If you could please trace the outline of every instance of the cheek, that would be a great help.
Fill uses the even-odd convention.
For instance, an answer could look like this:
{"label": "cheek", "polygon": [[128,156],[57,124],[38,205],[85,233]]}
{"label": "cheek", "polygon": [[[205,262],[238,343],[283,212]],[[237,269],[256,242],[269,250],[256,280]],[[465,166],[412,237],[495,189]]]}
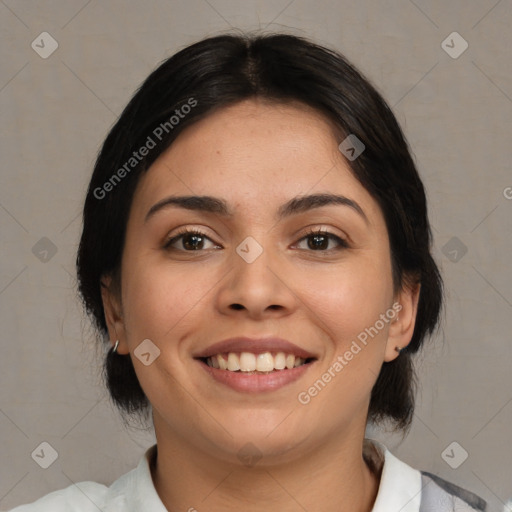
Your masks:
{"label": "cheek", "polygon": [[125,314],[125,323],[129,343],[141,338],[154,339],[156,344],[167,343],[188,325],[192,325],[194,318],[194,308],[201,308],[201,300],[208,300],[208,292],[213,286],[212,276],[204,271],[188,268],[174,266],[164,263],[152,263],[147,260],[137,263],[126,262],[126,271],[123,284],[123,310]]}
{"label": "cheek", "polygon": [[[127,340],[138,379],[150,401],[157,409],[164,409],[170,392],[175,399],[187,403],[187,397],[183,393],[184,365],[186,355],[182,353],[182,341],[186,334],[200,328],[201,300],[209,300],[207,291],[213,287],[214,281],[210,275],[211,284],[207,281],[208,277],[203,266],[203,272],[194,272],[189,269],[178,269],[167,262],[157,262],[142,258],[137,261],[126,260],[123,287],[123,310]],[[150,339],[159,349],[159,356],[147,367],[136,360],[137,348],[144,339]]]}
{"label": "cheek", "polygon": [[[301,297],[313,313],[311,317],[318,329],[324,332],[330,345],[326,353],[326,357],[314,379],[309,383],[311,387],[301,390],[311,397],[311,402],[321,410],[326,409],[332,425],[338,425],[350,417],[354,417],[361,411],[361,404],[368,400],[383,362],[383,353],[387,339],[390,322],[381,320],[381,315],[386,313],[392,306],[392,282],[389,268],[384,264],[371,267],[367,265],[352,265],[336,275],[314,280],[320,286],[310,287],[310,291]],[[319,379],[328,384],[318,383]]]}
{"label": "cheek", "polygon": [[375,324],[376,320],[391,306],[393,291],[390,264],[384,254],[380,259],[370,258],[368,253],[365,257],[351,259],[346,265],[340,265],[338,269],[325,272],[318,272],[302,277],[298,276],[301,293],[301,298],[313,314],[320,328],[324,329],[337,343],[341,348],[347,344],[365,329]]}

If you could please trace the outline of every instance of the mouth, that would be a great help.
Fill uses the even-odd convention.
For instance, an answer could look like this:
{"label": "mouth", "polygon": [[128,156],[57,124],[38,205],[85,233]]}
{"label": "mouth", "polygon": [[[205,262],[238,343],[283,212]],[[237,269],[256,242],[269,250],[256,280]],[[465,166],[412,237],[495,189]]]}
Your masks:
{"label": "mouth", "polygon": [[196,358],[209,367],[218,370],[237,373],[247,375],[268,374],[290,370],[312,363],[317,358],[311,357],[306,358],[297,356],[294,354],[283,352],[268,352],[263,353],[241,352],[228,352],[216,354],[208,357],[201,357]]}
{"label": "mouth", "polygon": [[215,382],[223,385],[238,393],[265,393],[275,391],[288,385],[301,378],[317,361],[315,357],[303,358],[282,352],[264,352],[259,354],[248,352],[229,352],[206,357],[196,357],[195,359],[208,376]]}
{"label": "mouth", "polygon": [[207,375],[215,381],[228,387],[237,392],[259,393],[263,392],[274,391],[295,381],[305,374],[308,370],[318,359],[316,355],[286,340],[274,337],[260,338],[236,337],[218,342],[192,355]]}

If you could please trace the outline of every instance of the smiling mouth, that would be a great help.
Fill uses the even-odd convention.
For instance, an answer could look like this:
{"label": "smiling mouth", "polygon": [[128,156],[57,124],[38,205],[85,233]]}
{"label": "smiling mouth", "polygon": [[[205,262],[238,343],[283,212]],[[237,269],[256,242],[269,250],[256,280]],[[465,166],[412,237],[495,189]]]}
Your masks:
{"label": "smiling mouth", "polygon": [[289,370],[308,364],[316,360],[314,357],[305,359],[294,355],[283,352],[274,353],[270,352],[259,353],[243,352],[239,353],[235,352],[229,352],[202,358],[197,358],[209,367],[230,372],[241,373],[249,375],[256,374],[265,374]]}

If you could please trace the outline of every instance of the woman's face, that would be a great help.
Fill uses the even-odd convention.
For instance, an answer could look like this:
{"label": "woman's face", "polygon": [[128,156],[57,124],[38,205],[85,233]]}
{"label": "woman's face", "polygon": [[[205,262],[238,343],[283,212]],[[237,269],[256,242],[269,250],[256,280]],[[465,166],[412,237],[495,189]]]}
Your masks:
{"label": "woman's face", "polygon": [[[120,340],[118,353],[130,353],[139,381],[153,407],[156,435],[171,437],[207,453],[233,462],[245,450],[291,458],[313,449],[332,436],[363,436],[371,391],[383,362],[397,357],[395,346],[406,346],[413,333],[416,297],[406,290],[394,296],[389,242],[384,219],[376,202],[351,173],[328,123],[321,115],[301,105],[273,105],[251,99],[220,110],[185,130],[140,180],[131,207],[122,262],[120,303],[114,295],[103,295],[111,338]],[[208,196],[224,204],[230,216],[214,208],[207,211],[197,199],[189,209],[165,200],[185,196]],[[346,200],[324,204],[318,201],[290,202],[316,194],[343,196]],[[293,354],[302,366],[253,373],[254,365],[265,370],[294,364]],[[246,337],[245,342],[213,347],[225,339]],[[201,235],[180,235],[182,229],[195,230]],[[294,345],[285,345],[268,338],[278,338]],[[241,364],[246,371],[234,371]],[[310,235],[319,231],[329,234]]]}

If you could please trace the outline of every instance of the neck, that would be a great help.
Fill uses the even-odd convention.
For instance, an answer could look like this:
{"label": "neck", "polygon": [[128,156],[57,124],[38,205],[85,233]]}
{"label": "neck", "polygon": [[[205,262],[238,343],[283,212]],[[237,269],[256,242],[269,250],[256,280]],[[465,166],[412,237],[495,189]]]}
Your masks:
{"label": "neck", "polygon": [[251,467],[221,460],[187,444],[183,439],[174,439],[157,435],[157,455],[152,474],[156,490],[167,510],[204,510],[229,512],[242,509],[248,512],[267,510],[278,510],[285,512],[304,510],[311,512],[371,512],[377,495],[381,474],[374,474],[362,456],[363,435],[357,439],[345,437],[341,443],[337,438],[328,441],[313,451],[284,464],[262,463],[263,459]]}

